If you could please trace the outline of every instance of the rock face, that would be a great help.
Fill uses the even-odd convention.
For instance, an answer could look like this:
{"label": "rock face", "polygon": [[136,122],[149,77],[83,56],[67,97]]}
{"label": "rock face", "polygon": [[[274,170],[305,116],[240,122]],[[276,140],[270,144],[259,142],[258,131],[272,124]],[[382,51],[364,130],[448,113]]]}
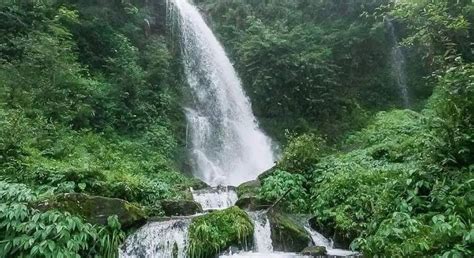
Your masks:
{"label": "rock face", "polygon": [[275,251],[294,252],[300,252],[306,248],[309,244],[311,242],[311,238],[309,234],[302,225],[298,224],[290,215],[273,211],[267,214],[271,225],[271,235],[273,246]]}
{"label": "rock face", "polygon": [[194,201],[188,200],[163,200],[165,201],[161,201],[161,205],[164,212],[166,216],[185,216],[192,215],[197,213],[201,213],[204,211],[203,210],[200,204]]}
{"label": "rock face", "polygon": [[146,214],[141,208],[126,201],[121,199],[98,196],[93,196],[77,193],[70,193],[68,194],[62,194],[48,200],[36,204],[35,207],[40,210],[46,211],[44,210],[56,209],[68,212],[74,215],[81,216],[87,221],[93,224],[99,224],[106,225],[108,216],[116,215],[123,228],[127,228],[144,223],[146,220]]}
{"label": "rock face", "polygon": [[327,252],[326,247],[322,246],[314,246],[312,247],[308,247],[304,249],[301,253],[302,255],[314,257],[319,257],[327,255]]}

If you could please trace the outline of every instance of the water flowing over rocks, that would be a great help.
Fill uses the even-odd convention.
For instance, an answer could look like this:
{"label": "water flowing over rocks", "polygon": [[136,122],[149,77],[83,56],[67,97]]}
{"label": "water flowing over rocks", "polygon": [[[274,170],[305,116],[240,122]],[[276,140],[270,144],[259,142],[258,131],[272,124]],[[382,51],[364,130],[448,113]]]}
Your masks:
{"label": "water flowing over rocks", "polygon": [[190,100],[185,109],[188,124],[186,140],[191,159],[190,163],[194,176],[210,186],[200,189],[190,189],[193,201],[163,201],[162,205],[167,216],[196,214],[190,217],[156,218],[127,239],[120,252],[121,257],[171,257],[175,258],[194,257],[229,257],[292,258],[312,257],[297,253],[313,244],[310,232],[294,220],[290,215],[275,211],[269,212],[265,209],[270,205],[257,198],[261,180],[273,173],[274,157],[271,140],[260,129],[236,72],[222,47],[195,6],[187,0],[168,0],[168,22],[173,33],[179,33],[184,69],[189,88]]}
{"label": "water flowing over rocks", "polygon": [[139,257],[174,258],[183,258],[187,257],[188,237],[187,231],[191,222],[191,218],[181,218],[158,222],[151,222],[141,228],[127,239],[120,249],[119,256],[125,258]]}
{"label": "water flowing over rocks", "polygon": [[205,188],[200,190],[196,190],[190,189],[194,200],[202,206],[203,210],[211,210],[222,209],[227,208],[235,204],[237,200],[237,194],[234,187],[228,187],[218,186],[220,187],[209,188]]}

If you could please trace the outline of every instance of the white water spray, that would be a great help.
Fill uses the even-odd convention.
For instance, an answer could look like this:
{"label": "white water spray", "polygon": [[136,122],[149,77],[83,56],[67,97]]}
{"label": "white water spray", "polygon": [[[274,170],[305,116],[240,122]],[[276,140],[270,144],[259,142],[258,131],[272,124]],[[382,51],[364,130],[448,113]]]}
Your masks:
{"label": "white water spray", "polygon": [[230,207],[234,205],[238,199],[237,193],[235,191],[232,187],[214,187],[216,188],[211,188],[199,190],[195,190],[191,189],[194,201],[198,202],[202,207],[204,211],[224,209]]}
{"label": "white water spray", "polygon": [[394,26],[392,22],[389,17],[384,17],[386,25],[390,35],[390,39],[392,44],[391,57],[392,75],[399,89],[400,95],[403,101],[404,108],[408,108],[411,106],[411,102],[408,88],[405,68],[406,66],[406,59],[402,49],[397,40]]}
{"label": "white water spray", "polygon": [[265,211],[259,211],[255,212],[248,212],[249,215],[253,222],[254,226],[254,251],[262,253],[269,253],[273,252],[273,247],[271,237],[271,232],[270,223]]}
{"label": "white water spray", "polygon": [[185,219],[178,219],[160,222],[151,222],[141,228],[127,239],[119,251],[119,257],[124,258],[153,257],[168,258],[183,258],[187,257],[188,235],[188,228],[191,222],[191,218],[187,218]]}
{"label": "white water spray", "polygon": [[259,174],[272,166],[274,162],[274,157],[271,146],[271,141],[260,129],[252,112],[250,102],[244,92],[239,78],[223,48],[205,22],[198,9],[186,0],[168,0],[169,13],[175,17],[180,33],[183,62],[192,101],[186,109],[186,115],[189,125],[191,145],[191,154],[195,176],[212,186],[223,185],[238,185],[243,182],[255,179]]}

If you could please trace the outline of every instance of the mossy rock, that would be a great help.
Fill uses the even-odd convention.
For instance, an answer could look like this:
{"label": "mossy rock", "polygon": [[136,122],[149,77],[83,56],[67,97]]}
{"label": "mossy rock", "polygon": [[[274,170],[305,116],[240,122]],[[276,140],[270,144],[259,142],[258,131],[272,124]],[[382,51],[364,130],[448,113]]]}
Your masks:
{"label": "mossy rock", "polygon": [[254,181],[249,181],[244,183],[240,185],[236,188],[236,192],[239,198],[255,196],[259,195],[258,194],[260,186],[261,188],[261,184],[260,180],[252,180]]}
{"label": "mossy rock", "polygon": [[352,242],[357,236],[353,234],[339,230],[337,230],[335,226],[335,222],[329,222],[323,223],[319,221],[314,217],[309,220],[309,223],[312,228],[323,235],[332,239],[334,243],[334,248],[349,249]]}
{"label": "mossy rock", "polygon": [[194,201],[186,200],[162,200],[161,203],[162,210],[163,210],[166,216],[184,216],[191,215],[204,212],[200,204]]}
{"label": "mossy rock", "polygon": [[235,206],[224,210],[215,211],[205,215],[194,218],[189,228],[189,247],[188,251],[189,257],[213,257],[220,252],[232,246],[246,247],[252,240],[254,227],[251,220],[246,212]]}
{"label": "mossy rock", "polygon": [[271,211],[268,215],[271,227],[271,235],[273,246],[275,251],[292,252],[300,252],[306,248],[311,242],[311,238],[309,234],[302,225],[300,225],[296,219],[291,217],[289,214],[279,213],[281,212]]}
{"label": "mossy rock", "polygon": [[261,182],[263,182],[263,180],[275,173],[278,169],[277,166],[275,166],[265,171],[258,176],[258,180]]}
{"label": "mossy rock", "polygon": [[322,246],[311,246],[313,247],[308,247],[304,249],[301,253],[302,255],[307,256],[315,257],[319,257],[327,255],[327,251],[326,247]]}
{"label": "mossy rock", "polygon": [[83,217],[87,221],[93,224],[97,224],[106,225],[108,216],[117,215],[119,221],[124,229],[144,223],[146,220],[146,215],[143,209],[122,199],[104,197],[100,196],[94,196],[78,193],[70,193],[58,195],[52,198],[35,204],[35,208],[43,211],[48,210],[55,209]]}
{"label": "mossy rock", "polygon": [[271,203],[254,196],[247,196],[249,197],[245,197],[238,199],[235,205],[242,209],[250,211],[255,211],[265,209],[271,206]]}
{"label": "mossy rock", "polygon": [[196,178],[192,178],[192,187],[194,190],[198,190],[203,189],[211,187],[210,186],[201,180]]}

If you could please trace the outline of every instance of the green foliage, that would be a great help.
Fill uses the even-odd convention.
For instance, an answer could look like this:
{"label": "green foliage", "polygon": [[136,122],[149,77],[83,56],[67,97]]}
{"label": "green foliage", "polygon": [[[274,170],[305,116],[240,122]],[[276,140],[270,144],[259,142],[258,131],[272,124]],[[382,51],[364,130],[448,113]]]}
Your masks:
{"label": "green foliage", "polygon": [[444,165],[448,165],[460,167],[468,166],[474,163],[474,125],[474,65],[471,63],[467,64],[463,64],[459,58],[456,62],[461,62],[450,67],[440,79],[438,87],[429,105],[433,111],[436,118],[433,122],[433,126],[435,131],[431,147],[434,160]]}
{"label": "green foliage", "polygon": [[[440,145],[445,146],[444,131],[431,126],[439,117],[424,116],[410,111],[393,111],[389,113],[380,113],[367,128],[349,137],[348,141],[353,151],[327,156],[317,164],[313,175],[311,192],[312,208],[319,225],[323,225],[349,241],[358,238],[351,245],[367,255],[407,256],[444,255],[470,256],[472,244],[469,239],[471,229],[473,194],[472,189],[472,167],[463,163],[446,163],[441,159],[432,159],[433,155],[446,157],[445,150],[457,151],[452,146],[446,149],[435,147]],[[426,114],[432,114],[431,110],[426,110]]]}
{"label": "green foliage", "polygon": [[6,237],[0,241],[0,256],[116,257],[119,243],[126,237],[116,219],[110,218],[107,227],[93,226],[69,214],[56,211],[39,212],[28,205],[29,200],[22,199],[20,189],[26,191],[26,185],[34,191],[29,198],[36,198],[37,194],[81,193],[120,198],[143,205],[151,212],[160,214],[159,201],[166,198],[190,198],[188,190],[195,182],[177,171],[178,157],[184,117],[180,108],[180,72],[174,72],[176,59],[168,49],[168,43],[160,35],[144,33],[143,21],[151,11],[137,1],[118,3],[65,0],[61,1],[7,1],[0,4],[0,179],[20,184],[1,183],[1,197],[7,192],[19,198],[1,202],[0,233]]}
{"label": "green foliage", "polygon": [[283,170],[288,171],[294,173],[303,173],[311,170],[312,166],[317,163],[322,156],[323,156],[326,149],[325,144],[325,140],[321,137],[312,133],[309,133],[298,136],[289,136],[288,145],[285,147],[283,155],[281,159],[278,163],[278,167],[279,167]]}
{"label": "green foliage", "polygon": [[467,0],[455,1],[446,0],[436,1],[420,0],[422,1],[402,1],[396,2],[394,8],[389,12],[407,27],[408,34],[404,39],[404,44],[409,46],[414,45],[421,45],[424,49],[424,59],[434,66],[439,66],[445,63],[444,57],[451,55],[461,55],[469,61],[473,61],[474,56],[470,48],[470,38],[474,35],[471,27],[474,20],[474,10],[472,7],[472,2]]}
{"label": "green foliage", "polygon": [[[328,135],[328,142],[333,143],[350,130],[358,129],[364,125],[367,111],[380,110],[400,104],[399,95],[391,75],[390,50],[392,46],[382,18],[362,14],[375,12],[378,7],[390,3],[384,0],[364,1],[254,1],[232,0],[222,2],[210,0],[203,0],[202,5],[212,18],[213,24],[234,60],[245,87],[253,102],[254,111],[261,121],[264,128],[284,143],[284,129],[290,129],[303,133],[315,128],[324,135]],[[416,76],[423,76],[425,71],[421,69],[412,69]],[[415,53],[409,57],[418,62],[419,56]]]}
{"label": "green foliage", "polygon": [[259,191],[259,198],[269,202],[274,202],[281,198],[286,193],[288,194],[283,198],[279,204],[279,207],[291,212],[302,212],[308,210],[308,202],[307,204],[308,195],[305,188],[305,179],[302,175],[294,174],[280,170],[276,170],[273,174],[263,180],[262,185]]}
{"label": "green foliage", "polygon": [[248,244],[253,233],[254,227],[246,212],[236,207],[232,207],[221,211],[217,211],[201,216],[194,218],[189,228],[189,246],[188,252],[189,256],[194,258],[207,257],[212,257],[232,245],[245,246]]}
{"label": "green foliage", "polygon": [[96,226],[83,222],[80,218],[72,216],[68,213],[63,213],[53,210],[45,212],[40,212],[28,205],[37,199],[37,195],[24,185],[18,184],[11,184],[0,180],[0,207],[3,211],[0,215],[0,231],[3,237],[0,243],[0,255],[7,257],[24,257],[28,256],[35,257],[90,257],[94,256],[107,257],[117,257],[118,248],[124,238],[124,232],[120,230],[120,224],[116,217],[109,217],[107,226]]}

